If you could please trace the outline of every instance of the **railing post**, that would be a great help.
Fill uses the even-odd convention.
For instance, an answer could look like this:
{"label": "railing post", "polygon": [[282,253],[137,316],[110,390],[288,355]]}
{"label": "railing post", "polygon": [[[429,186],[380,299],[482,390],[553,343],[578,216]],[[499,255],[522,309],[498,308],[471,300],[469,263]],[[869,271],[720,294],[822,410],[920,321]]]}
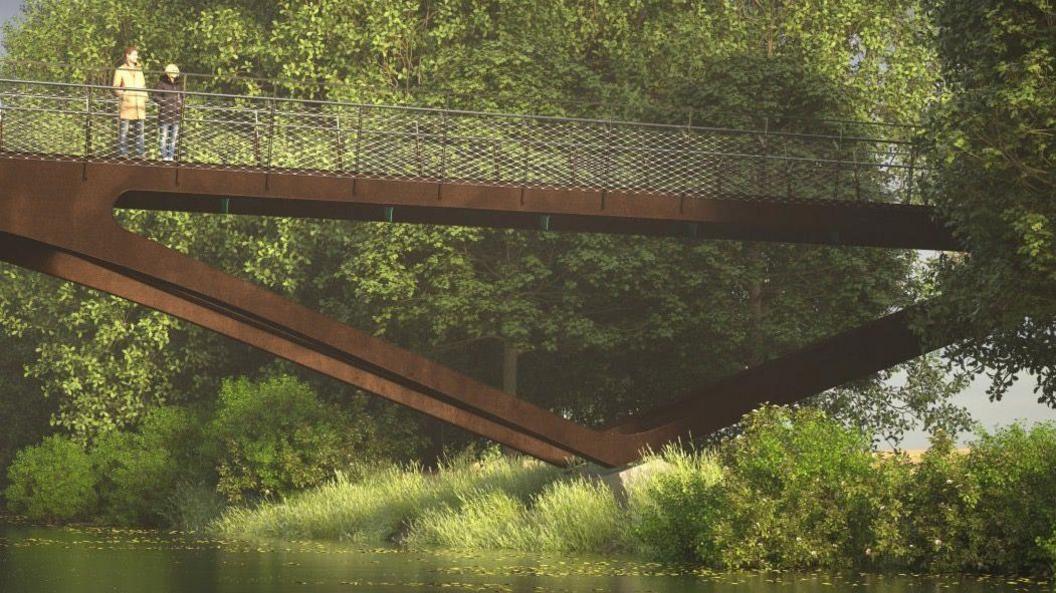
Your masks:
{"label": "railing post", "polygon": [[185,112],[188,107],[187,103],[186,88],[186,80],[181,77],[181,88],[176,97],[176,102],[179,107],[179,115],[177,125],[175,143],[174,158],[178,168],[182,162],[182,151],[184,130]]}
{"label": "railing post", "polygon": [[445,110],[441,112],[441,149],[440,172],[439,178],[442,184],[446,179],[446,165],[447,158],[446,154],[447,142],[447,111]]}
{"label": "railing post", "polygon": [[276,103],[273,97],[270,102],[270,113],[269,132],[267,156],[266,189],[270,188],[270,174],[273,168],[273,151],[276,123]]}
{"label": "railing post", "polygon": [[361,104],[358,109],[356,133],[355,154],[354,175],[358,176],[360,172],[361,160],[361,141],[363,133],[363,114],[364,108]]}
{"label": "railing post", "polygon": [[493,164],[495,172],[495,182],[502,182],[502,173],[500,161],[500,140],[497,139],[492,141],[492,150]]}
{"label": "railing post", "polygon": [[911,141],[910,158],[908,171],[907,192],[904,203],[908,204],[912,203],[913,195],[913,189],[915,166],[915,161],[917,150],[915,140]]}
{"label": "railing post", "polygon": [[341,132],[341,124],[340,113],[335,113],[335,125],[337,161],[337,172],[344,172],[343,158],[344,146],[343,138]]}
{"label": "railing post", "polygon": [[577,165],[575,149],[574,145],[571,145],[569,151],[570,179],[570,185],[574,187],[576,184],[576,167]]}
{"label": "railing post", "polygon": [[769,119],[767,115],[764,119],[764,130],[762,138],[762,156],[760,159],[760,169],[758,173],[758,197],[768,197],[769,193],[769,173],[768,168],[769,148]]}
{"label": "railing post", "polygon": [[525,117],[522,121],[524,130],[522,140],[522,160],[521,183],[521,203],[524,204],[525,192],[528,182],[529,158],[529,150],[528,145],[529,141],[528,124],[529,120]]}
{"label": "railing post", "polygon": [[857,154],[858,148],[858,144],[856,140],[852,154],[852,160],[854,169],[855,191],[856,201],[861,201],[861,188],[859,167]]}
{"label": "railing post", "polygon": [[91,155],[92,137],[92,124],[91,111],[92,107],[91,98],[91,86],[85,86],[85,140],[84,153],[82,163],[82,180],[87,180],[87,162]]}
{"label": "railing post", "polygon": [[[603,202],[607,191],[612,190],[614,185],[612,177],[612,163],[615,158],[606,158],[602,174]],[[611,135],[609,126],[606,122],[603,129],[603,149],[607,154],[615,151],[611,145]]]}
{"label": "railing post", "polygon": [[422,159],[421,140],[421,136],[420,127],[417,119],[414,119],[414,126],[415,150],[415,155],[417,163],[418,173],[418,177],[420,178],[424,176],[424,168]]}
{"label": "railing post", "polygon": [[788,144],[789,140],[786,135],[784,142],[785,169],[786,181],[786,198],[790,200],[793,198],[792,181],[792,168],[791,161],[788,149]]}
{"label": "railing post", "polygon": [[262,152],[260,134],[259,109],[253,108],[253,134],[252,138],[254,158],[258,168],[265,165]]}

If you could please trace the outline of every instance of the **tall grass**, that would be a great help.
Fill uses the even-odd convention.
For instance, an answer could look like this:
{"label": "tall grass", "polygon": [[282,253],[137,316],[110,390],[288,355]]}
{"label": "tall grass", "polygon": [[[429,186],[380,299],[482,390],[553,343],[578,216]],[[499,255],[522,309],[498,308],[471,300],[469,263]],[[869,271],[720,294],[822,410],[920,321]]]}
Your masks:
{"label": "tall grass", "polygon": [[214,525],[220,535],[234,537],[302,539],[329,539],[372,542],[397,541],[415,520],[435,509],[457,505],[478,493],[501,492],[526,499],[559,476],[559,470],[538,462],[524,459],[495,458],[482,463],[466,460],[453,461],[433,473],[424,472],[417,466],[379,468],[365,472],[361,479],[351,481],[340,476],[322,487],[296,495],[285,500],[265,503],[255,508],[231,509]]}
{"label": "tall grass", "polygon": [[602,552],[627,550],[628,546],[623,512],[611,490],[603,485],[585,478],[574,478],[551,483],[527,502],[500,492],[477,493],[460,499],[457,504],[434,509],[424,514],[412,524],[404,542],[411,547],[437,546],[466,549],[494,549],[498,548],[549,551]]}

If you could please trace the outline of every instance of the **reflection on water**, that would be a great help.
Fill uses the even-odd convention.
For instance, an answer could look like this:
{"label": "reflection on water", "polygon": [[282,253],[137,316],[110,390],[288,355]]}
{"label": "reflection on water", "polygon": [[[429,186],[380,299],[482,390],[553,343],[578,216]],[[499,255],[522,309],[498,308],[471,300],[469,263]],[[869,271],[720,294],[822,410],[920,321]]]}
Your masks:
{"label": "reflection on water", "polygon": [[0,526],[0,593],[238,593],[423,592],[428,591],[517,593],[684,592],[803,593],[845,591],[868,591],[876,593],[1051,591],[1050,585],[1026,579],[892,575],[773,573],[721,574],[629,560],[588,557],[560,557],[505,553],[413,552],[394,549],[318,543],[276,543],[254,544],[221,541],[154,532],[83,528],[75,529]]}

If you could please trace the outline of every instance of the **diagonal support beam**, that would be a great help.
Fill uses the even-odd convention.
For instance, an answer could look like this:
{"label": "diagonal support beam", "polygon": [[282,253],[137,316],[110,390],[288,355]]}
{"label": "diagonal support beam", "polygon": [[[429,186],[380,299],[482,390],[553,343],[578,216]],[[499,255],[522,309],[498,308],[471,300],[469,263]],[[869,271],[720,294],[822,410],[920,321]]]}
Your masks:
{"label": "diagonal support beam", "polygon": [[499,422],[492,421],[441,400],[426,392],[416,390],[347,363],[338,356],[328,356],[284,336],[274,328],[263,327],[237,314],[178,291],[167,291],[80,256],[17,237],[3,234],[0,238],[0,258],[12,264],[108,293],[191,322],[231,338],[244,342],[345,382],[358,386],[429,415],[446,421],[554,464],[564,464],[575,455]]}
{"label": "diagonal support beam", "polygon": [[[161,206],[194,211],[202,199],[249,199],[250,213],[315,217],[338,209],[384,204],[381,195],[364,191],[364,183],[353,184],[350,196],[345,179],[272,176],[270,183],[257,173],[233,171],[180,171],[159,167],[0,160],[0,259],[126,298],[186,320],[553,463],[563,463],[575,455],[612,467],[634,460],[645,446],[654,448],[690,432],[700,434],[723,428],[762,402],[792,402],[912,358],[926,351],[909,327],[910,312],[893,314],[721,381],[697,393],[626,420],[604,431],[585,427],[310,310],[265,289],[236,278],[119,227],[111,214],[116,204],[165,195]],[[686,223],[712,226],[705,236],[943,248],[954,244],[944,229],[932,222],[928,210],[899,208],[865,210],[836,204],[782,205],[703,201],[692,207],[664,203],[664,197],[607,198],[608,210],[599,211],[587,192],[509,203],[499,187],[489,201],[480,187],[455,188],[445,197],[438,187],[414,182],[407,185],[384,185],[388,200],[425,214],[424,222],[512,225],[517,216],[556,212],[550,223],[572,231],[637,232],[673,228],[682,233]],[[438,194],[448,202],[435,207]],[[832,235],[828,223],[841,230]]]}

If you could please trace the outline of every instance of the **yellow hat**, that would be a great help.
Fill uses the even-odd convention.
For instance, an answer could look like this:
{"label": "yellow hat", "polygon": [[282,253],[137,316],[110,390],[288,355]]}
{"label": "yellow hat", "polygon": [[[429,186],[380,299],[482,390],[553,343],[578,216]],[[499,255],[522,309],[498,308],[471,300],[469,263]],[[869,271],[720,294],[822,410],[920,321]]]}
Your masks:
{"label": "yellow hat", "polygon": [[179,68],[174,64],[169,64],[164,69],[165,73],[170,75],[174,77],[180,74]]}

